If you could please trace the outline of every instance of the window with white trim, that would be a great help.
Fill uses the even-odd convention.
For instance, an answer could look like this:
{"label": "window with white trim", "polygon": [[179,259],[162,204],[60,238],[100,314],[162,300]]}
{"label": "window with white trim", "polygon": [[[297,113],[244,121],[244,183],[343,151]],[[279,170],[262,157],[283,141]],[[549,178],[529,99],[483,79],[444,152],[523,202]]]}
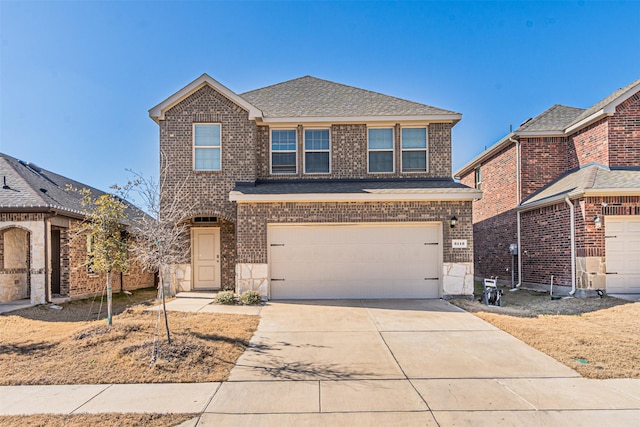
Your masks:
{"label": "window with white trim", "polygon": [[330,173],[330,134],[329,129],[305,129],[304,134],[304,169],[306,174],[323,173]]}
{"label": "window with white trim", "polygon": [[368,131],[368,173],[392,173],[394,170],[394,147],[393,128],[370,128]]}
{"label": "window with white trim", "polygon": [[420,128],[402,128],[401,132],[402,164],[402,172],[427,172],[427,130],[424,126]]}
{"label": "window with white trim", "polygon": [[271,174],[293,174],[297,173],[297,133],[295,129],[288,129],[284,130],[280,129],[271,130]]}
{"label": "window with white trim", "polygon": [[482,178],[481,175],[481,168],[479,165],[475,170],[475,188],[479,190],[481,189]]}
{"label": "window with white trim", "polygon": [[221,124],[217,123],[199,123],[194,125],[193,133],[194,155],[194,170],[201,171],[221,171]]}

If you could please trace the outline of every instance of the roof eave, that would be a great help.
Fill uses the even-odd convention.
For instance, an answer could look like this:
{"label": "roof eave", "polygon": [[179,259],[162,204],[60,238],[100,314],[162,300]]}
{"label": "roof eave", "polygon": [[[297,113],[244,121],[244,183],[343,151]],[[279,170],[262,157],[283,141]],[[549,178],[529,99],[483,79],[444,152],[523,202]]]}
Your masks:
{"label": "roof eave", "polygon": [[149,116],[157,123],[164,119],[165,112],[196,91],[207,85],[211,87],[244,109],[248,111],[249,115],[249,119],[261,118],[263,114],[260,110],[241,97],[205,73],[160,103],[149,110]]}
{"label": "roof eave", "polygon": [[615,196],[619,195],[624,196],[640,196],[640,188],[591,188],[583,191],[584,196],[591,196],[589,197],[598,196]]}
{"label": "roof eave", "polygon": [[612,115],[615,110],[615,106],[613,112],[607,112],[606,107],[594,113],[582,120],[572,125],[565,129],[565,134],[570,134],[575,132],[605,117]]}
{"label": "roof eave", "polygon": [[265,203],[288,202],[360,202],[383,201],[471,201],[480,199],[482,196],[482,192],[473,188],[463,192],[435,192],[413,193],[409,192],[375,193],[330,193],[276,194],[247,194],[237,191],[231,191],[229,194],[229,200],[233,202],[242,203]]}
{"label": "roof eave", "polygon": [[541,131],[517,131],[517,135],[520,137],[562,137],[566,134],[561,130],[543,130]]}
{"label": "roof eave", "polygon": [[262,117],[262,122],[267,124],[272,123],[276,124],[297,123],[352,123],[356,122],[361,123],[370,123],[383,122],[387,123],[410,122],[452,123],[454,125],[462,119],[462,114],[454,114],[413,115],[383,116],[307,116],[285,117]]}
{"label": "roof eave", "polygon": [[459,178],[467,174],[482,164],[483,161],[489,158],[509,145],[513,143],[512,138],[517,135],[512,132],[505,136],[497,142],[492,146],[468,162],[463,166],[456,172],[454,173],[454,177]]}

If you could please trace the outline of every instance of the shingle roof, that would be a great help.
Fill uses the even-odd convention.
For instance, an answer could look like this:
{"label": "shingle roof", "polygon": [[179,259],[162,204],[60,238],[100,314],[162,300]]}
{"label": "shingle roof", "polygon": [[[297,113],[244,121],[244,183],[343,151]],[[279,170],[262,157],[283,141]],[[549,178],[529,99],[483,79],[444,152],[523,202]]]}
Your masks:
{"label": "shingle roof", "polygon": [[288,117],[351,117],[374,116],[401,116],[448,115],[458,113],[402,99],[309,76],[299,78],[241,94],[240,96],[262,111],[265,118]]}
{"label": "shingle roof", "polygon": [[611,94],[592,106],[585,110],[579,115],[570,123],[565,127],[568,127],[579,122],[600,110],[634,87],[640,85],[640,78],[626,86],[615,91]]}
{"label": "shingle roof", "polygon": [[528,121],[521,125],[516,131],[517,133],[524,132],[553,131],[563,131],[579,116],[586,110],[583,109],[556,104],[551,107],[531,120]]}
{"label": "shingle roof", "polygon": [[605,166],[598,164],[589,164],[577,170],[570,171],[541,189],[522,203],[523,207],[568,195],[581,194],[588,190],[636,190],[640,191],[640,168],[636,168],[632,167],[611,169]]}
{"label": "shingle roof", "polygon": [[476,191],[451,179],[401,179],[375,180],[334,180],[312,179],[310,180],[270,180],[258,181],[253,185],[238,185],[232,190],[249,195],[267,194],[271,195],[286,194],[318,194],[377,193],[395,193],[399,191],[407,193],[418,193],[428,191],[436,191],[445,190],[449,192],[455,192]]}
{"label": "shingle roof", "polygon": [[[49,210],[65,212],[77,216],[83,216],[82,197],[79,193],[66,190],[68,186],[78,189],[86,188],[90,190],[94,198],[106,193],[89,186],[26,162],[21,161],[0,152],[0,176],[3,186],[0,190],[0,210],[11,210],[38,211]],[[127,202],[127,214],[131,217],[142,212]]]}

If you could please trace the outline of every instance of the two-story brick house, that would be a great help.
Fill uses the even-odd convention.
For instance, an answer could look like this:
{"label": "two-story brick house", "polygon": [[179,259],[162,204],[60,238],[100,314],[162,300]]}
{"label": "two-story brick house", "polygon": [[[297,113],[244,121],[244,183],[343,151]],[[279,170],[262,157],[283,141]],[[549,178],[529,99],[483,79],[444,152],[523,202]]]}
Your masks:
{"label": "two-story brick house", "polygon": [[583,296],[594,295],[597,288],[612,293],[640,293],[640,154],[640,79],[585,109],[554,105],[536,117],[527,121],[456,172],[462,183],[482,189],[484,198],[474,202],[473,215],[475,251],[475,272],[478,277],[498,276],[509,280],[511,264],[510,244],[518,243],[515,281],[518,285],[549,288],[552,274],[557,291]]}
{"label": "two-story brick house", "polygon": [[[105,287],[105,275],[92,272],[89,261],[91,254],[91,239],[81,230],[84,217],[81,193],[66,190],[69,186],[78,189],[87,188],[95,198],[106,193],[27,162],[0,153],[0,175],[3,184],[0,190],[0,302],[28,299],[34,304],[42,304],[56,297],[80,298],[102,293]],[[112,275],[112,285],[114,292],[155,286],[155,276],[153,272],[142,269],[140,265],[132,261],[128,273]],[[132,218],[144,214],[132,205],[128,205],[127,214]]]}
{"label": "two-story brick house", "polygon": [[480,197],[481,192],[454,182],[451,176],[451,129],[462,117],[457,113],[307,76],[238,95],[205,74],[150,110],[150,116],[160,126],[160,150],[169,167],[163,172],[164,194],[169,200],[176,191],[186,191],[190,197],[192,258],[189,264],[177,266],[180,290],[218,289],[257,290],[265,297],[280,299],[321,298],[431,298],[473,294],[473,250],[471,201]]}

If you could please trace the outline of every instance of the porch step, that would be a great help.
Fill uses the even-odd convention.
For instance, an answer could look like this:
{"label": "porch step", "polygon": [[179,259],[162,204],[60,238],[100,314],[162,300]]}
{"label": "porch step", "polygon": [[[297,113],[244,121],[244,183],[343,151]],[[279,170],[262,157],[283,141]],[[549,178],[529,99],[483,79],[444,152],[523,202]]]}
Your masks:
{"label": "porch step", "polygon": [[180,292],[176,294],[176,298],[182,298],[203,299],[213,299],[218,292],[216,291],[192,291],[190,292]]}

